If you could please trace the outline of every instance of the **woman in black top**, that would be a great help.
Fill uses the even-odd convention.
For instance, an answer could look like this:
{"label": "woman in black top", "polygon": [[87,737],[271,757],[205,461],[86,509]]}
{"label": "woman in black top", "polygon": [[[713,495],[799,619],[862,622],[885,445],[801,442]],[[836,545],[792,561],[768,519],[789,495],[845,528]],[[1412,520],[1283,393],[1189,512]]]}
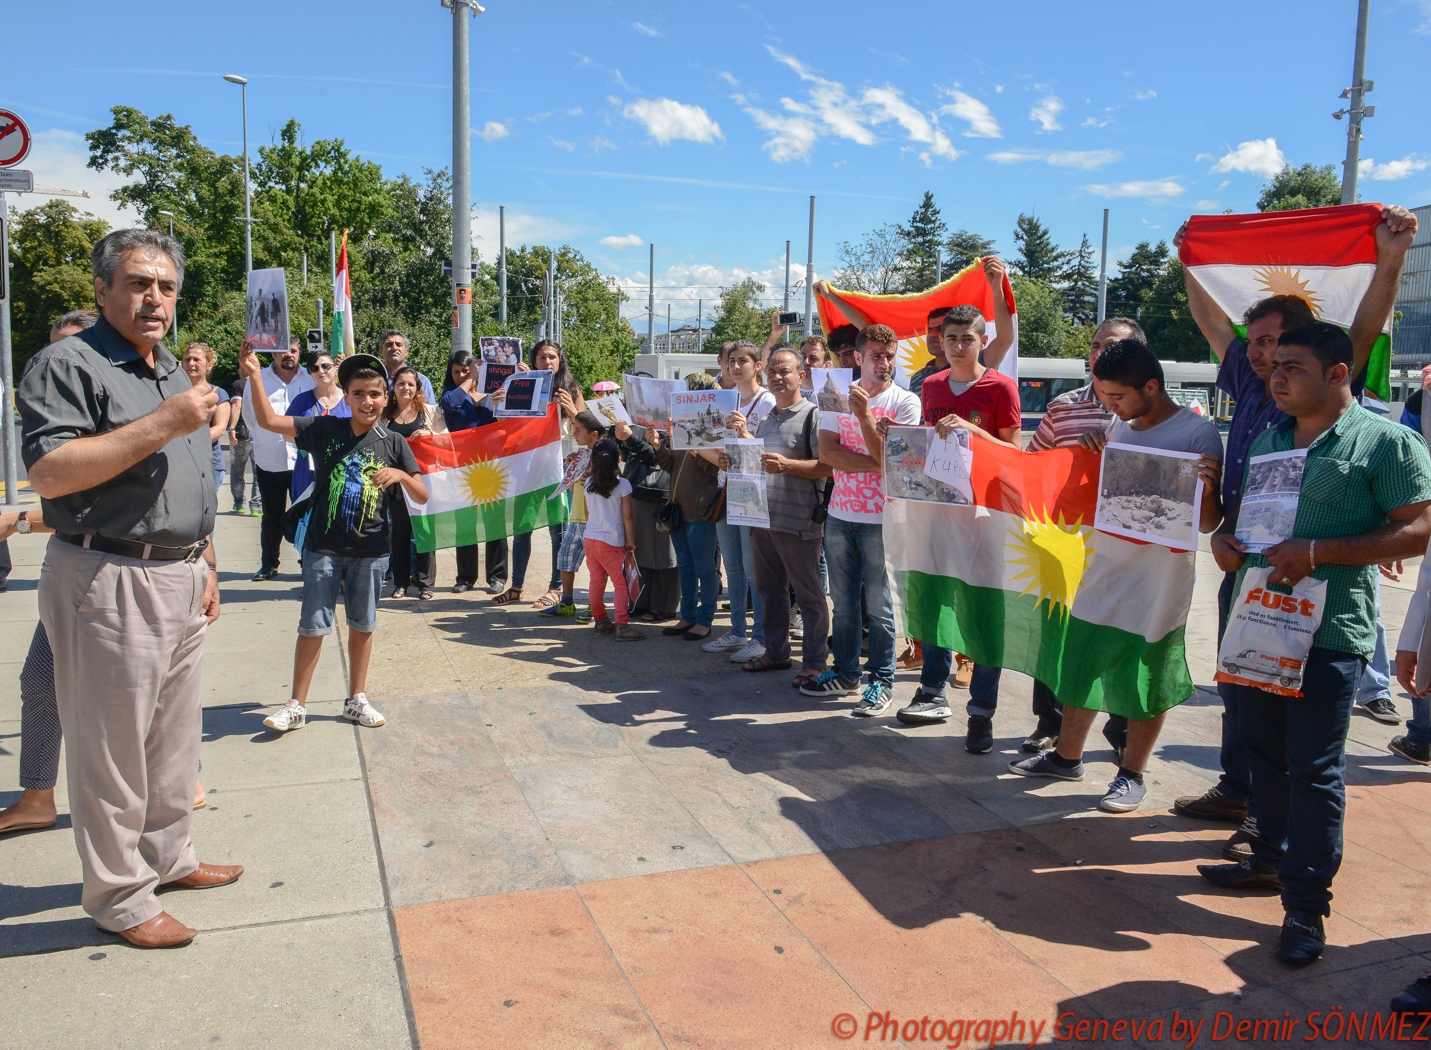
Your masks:
{"label": "woman in black top", "polygon": [[[393,598],[410,597],[426,600],[432,599],[435,582],[435,552],[414,552],[411,518],[405,499],[390,500],[392,522],[390,564],[394,580]],[[402,366],[392,375],[392,395],[386,410],[385,426],[391,431],[405,438],[430,432],[436,406],[427,406],[417,373],[412,367]]]}

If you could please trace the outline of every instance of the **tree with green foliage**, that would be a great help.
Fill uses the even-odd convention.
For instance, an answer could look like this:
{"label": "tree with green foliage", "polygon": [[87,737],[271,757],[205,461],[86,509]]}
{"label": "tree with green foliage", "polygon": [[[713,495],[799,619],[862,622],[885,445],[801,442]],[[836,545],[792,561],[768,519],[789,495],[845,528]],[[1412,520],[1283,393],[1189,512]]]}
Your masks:
{"label": "tree with green foliage", "polygon": [[976,259],[995,253],[993,239],[986,238],[966,230],[960,229],[950,234],[945,243],[946,259],[945,278],[952,276],[973,264]]}
{"label": "tree with green foliage", "polygon": [[1155,245],[1148,241],[1137,243],[1128,259],[1118,264],[1119,270],[1117,276],[1109,279],[1107,291],[1107,315],[1122,315],[1141,320],[1142,312],[1167,265],[1169,252],[1166,242],[1160,241]]}
{"label": "tree with green foliage", "polygon": [[1062,290],[1065,302],[1065,311],[1074,326],[1084,326],[1096,320],[1098,280],[1093,264],[1094,253],[1088,237],[1084,234],[1078,249],[1070,255],[1070,262],[1062,280]]}
{"label": "tree with green foliage", "polygon": [[948,231],[931,191],[925,191],[922,201],[911,216],[908,224],[897,228],[902,242],[902,292],[918,293],[934,286],[941,252]]}
{"label": "tree with green foliage", "polygon": [[1068,352],[1069,324],[1064,315],[1064,298],[1057,289],[1045,281],[1016,274],[1011,279],[1017,304],[1019,353],[1021,357],[1052,358],[1067,356],[1078,356],[1079,351]]}
{"label": "tree with green foliage", "polygon": [[760,300],[766,289],[766,285],[748,277],[721,290],[709,341],[718,345],[731,340],[749,339],[761,344],[768,337],[770,329],[770,314]]}
{"label": "tree with green foliage", "polygon": [[1297,168],[1285,167],[1266,184],[1260,194],[1257,203],[1259,211],[1266,212],[1325,207],[1341,204],[1341,181],[1331,164],[1320,166],[1306,163]]}
{"label": "tree with green foliage", "polygon": [[88,213],[81,213],[66,201],[54,200],[25,211],[12,211],[10,232],[12,350],[18,376],[25,362],[48,343],[50,326],[55,318],[73,309],[94,308],[94,288],[90,259],[95,243],[108,232],[108,224]]}
{"label": "tree with green foliage", "polygon": [[1148,337],[1149,345],[1160,359],[1180,361],[1199,362],[1208,361],[1209,349],[1205,339],[1194,321],[1188,304],[1183,266],[1177,256],[1170,254],[1144,300],[1140,322]]}
{"label": "tree with green foliage", "polygon": [[886,224],[867,234],[857,243],[845,241],[836,245],[836,267],[831,276],[831,283],[838,288],[870,294],[890,294],[900,292],[903,283],[902,264],[903,239],[897,224]]}
{"label": "tree with green foliage", "polygon": [[1062,278],[1072,253],[1058,247],[1046,226],[1034,215],[1020,213],[1013,236],[1018,256],[1013,261],[1013,267],[1020,275],[1052,285]]}

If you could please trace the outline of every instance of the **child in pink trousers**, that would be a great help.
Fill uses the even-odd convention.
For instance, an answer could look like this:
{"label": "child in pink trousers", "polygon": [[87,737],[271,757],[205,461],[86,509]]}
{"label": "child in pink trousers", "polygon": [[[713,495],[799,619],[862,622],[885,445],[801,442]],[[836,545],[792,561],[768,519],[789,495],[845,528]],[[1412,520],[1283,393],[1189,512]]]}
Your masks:
{"label": "child in pink trousers", "polygon": [[[619,450],[610,440],[601,440],[592,448],[590,474],[584,486],[588,518],[584,540],[584,547],[589,575],[588,591],[593,627],[599,633],[613,633],[617,641],[640,641],[645,635],[629,625],[629,595],[623,565],[627,551],[634,551],[634,523],[630,482],[619,475]],[[615,592],[615,627],[607,616],[603,597],[608,576],[612,582]]]}

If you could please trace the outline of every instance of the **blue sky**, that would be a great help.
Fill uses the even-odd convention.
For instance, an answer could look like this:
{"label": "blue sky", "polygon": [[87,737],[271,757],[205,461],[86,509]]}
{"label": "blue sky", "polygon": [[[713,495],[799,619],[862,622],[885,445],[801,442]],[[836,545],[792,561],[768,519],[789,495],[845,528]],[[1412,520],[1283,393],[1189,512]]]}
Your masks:
{"label": "blue sky", "polygon": [[[989,235],[1008,253],[1017,213],[1035,211],[1069,247],[1086,231],[1096,245],[1103,207],[1111,207],[1110,256],[1122,258],[1139,239],[1167,237],[1191,211],[1252,210],[1260,186],[1281,161],[1342,164],[1346,126],[1330,118],[1350,80],[1355,0],[960,4],[890,0],[879,4],[574,2],[494,0],[471,27],[473,226],[485,258],[496,252],[496,205],[507,205],[509,243],[569,241],[630,290],[629,316],[644,308],[648,241],[657,243],[657,316],[671,303],[677,325],[731,280],[753,273],[780,295],[785,241],[793,241],[794,280],[803,275],[808,194],[817,194],[816,275],[834,268],[837,243],[907,217],[925,189],[933,191],[948,223]],[[268,142],[288,117],[299,118],[309,139],[338,137],[392,173],[450,164],[451,18],[436,0],[163,4],[142,0],[72,9],[10,0],[4,8],[7,42],[0,105],[20,111],[38,136],[29,162],[39,184],[90,189],[90,208],[114,221],[117,213],[103,197],[116,180],[85,170],[84,132],[106,124],[108,107],[126,103],[152,115],[170,111],[216,150],[239,152],[239,91],[219,78],[230,71],[249,76],[250,143]],[[1373,0],[1368,65],[1377,115],[1366,124],[1362,197],[1414,206],[1431,202],[1431,0]]]}

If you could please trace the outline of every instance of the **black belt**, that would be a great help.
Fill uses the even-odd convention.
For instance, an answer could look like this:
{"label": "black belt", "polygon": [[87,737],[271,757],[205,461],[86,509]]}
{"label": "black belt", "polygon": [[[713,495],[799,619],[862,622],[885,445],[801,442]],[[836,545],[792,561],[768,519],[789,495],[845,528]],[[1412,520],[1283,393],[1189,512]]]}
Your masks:
{"label": "black belt", "polygon": [[191,545],[182,547],[172,547],[148,544],[134,541],[109,538],[93,534],[75,534],[55,533],[58,539],[69,544],[95,551],[143,560],[166,561],[182,560],[189,562],[197,560],[208,545],[208,539],[202,539]]}

